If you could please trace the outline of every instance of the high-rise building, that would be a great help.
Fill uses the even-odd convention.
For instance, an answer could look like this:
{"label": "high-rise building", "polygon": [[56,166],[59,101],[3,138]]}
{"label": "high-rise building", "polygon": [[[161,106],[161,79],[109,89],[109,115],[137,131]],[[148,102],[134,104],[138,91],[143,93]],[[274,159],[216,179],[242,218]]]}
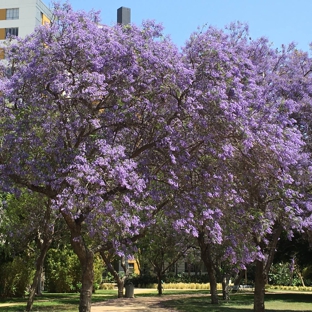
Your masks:
{"label": "high-rise building", "polygon": [[39,0],[0,0],[0,40],[4,40],[8,35],[12,35],[24,38],[28,34],[32,33],[37,25],[44,24],[50,21],[52,14],[49,8],[45,5],[43,1]]}
{"label": "high-rise building", "polygon": [[124,7],[120,7],[117,11],[117,23],[122,25],[126,25],[131,23],[131,9],[129,8]]}

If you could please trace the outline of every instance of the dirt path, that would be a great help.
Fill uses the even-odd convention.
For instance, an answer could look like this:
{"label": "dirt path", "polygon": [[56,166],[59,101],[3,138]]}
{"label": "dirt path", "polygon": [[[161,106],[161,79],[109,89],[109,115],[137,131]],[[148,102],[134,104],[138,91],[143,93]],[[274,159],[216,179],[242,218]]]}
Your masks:
{"label": "dirt path", "polygon": [[163,307],[163,302],[175,299],[181,298],[199,296],[203,295],[191,294],[187,295],[165,295],[161,297],[143,297],[129,298],[111,299],[104,302],[96,303],[92,305],[91,312],[153,312],[170,312],[177,311],[174,309],[170,309]]}

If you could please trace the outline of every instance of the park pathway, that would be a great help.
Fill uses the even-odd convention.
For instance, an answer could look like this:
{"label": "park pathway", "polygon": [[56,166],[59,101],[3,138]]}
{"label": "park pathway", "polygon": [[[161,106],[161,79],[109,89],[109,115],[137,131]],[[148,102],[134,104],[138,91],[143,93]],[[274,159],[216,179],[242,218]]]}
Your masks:
{"label": "park pathway", "polygon": [[92,305],[91,312],[173,312],[178,310],[163,307],[163,302],[181,298],[190,297],[201,296],[203,295],[191,294],[187,295],[183,294],[184,295],[165,295],[161,297],[143,297],[129,298],[111,299],[104,302],[99,302]]}

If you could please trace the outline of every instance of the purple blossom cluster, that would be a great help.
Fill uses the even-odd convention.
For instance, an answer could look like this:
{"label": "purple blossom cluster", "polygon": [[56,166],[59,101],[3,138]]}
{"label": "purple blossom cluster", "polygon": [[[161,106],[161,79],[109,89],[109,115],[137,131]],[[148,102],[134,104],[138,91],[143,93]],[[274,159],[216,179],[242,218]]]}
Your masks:
{"label": "purple blossom cluster", "polygon": [[279,51],[273,49],[265,38],[251,40],[246,25],[233,24],[224,30],[212,28],[193,34],[181,51],[167,38],[162,36],[162,27],[152,22],[146,22],[141,26],[98,26],[98,13],[74,12],[68,4],[61,5],[55,4],[54,17],[49,26],[38,27],[33,34],[24,39],[17,39],[6,48],[6,60],[1,65],[2,74],[0,79],[1,107],[0,183],[2,190],[11,191],[24,187],[43,194],[52,200],[54,209],[62,215],[70,231],[75,252],[80,256],[85,247],[82,238],[86,236],[90,239],[90,249],[96,251],[113,249],[119,256],[149,228],[161,211],[177,232],[195,238],[198,242],[206,265],[213,267],[212,253],[222,253],[222,260],[243,267],[254,260],[265,262],[268,257],[267,252],[278,227],[289,232],[311,229],[312,224],[310,195],[306,191],[311,179],[311,134],[309,130],[311,108],[311,58],[291,45]]}

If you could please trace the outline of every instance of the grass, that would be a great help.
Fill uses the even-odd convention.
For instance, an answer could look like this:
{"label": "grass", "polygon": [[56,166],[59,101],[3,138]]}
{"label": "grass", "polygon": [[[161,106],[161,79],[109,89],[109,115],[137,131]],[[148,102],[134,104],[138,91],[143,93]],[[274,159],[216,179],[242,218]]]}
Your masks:
{"label": "grass", "polygon": [[[43,311],[52,312],[71,312],[76,311],[79,304],[79,294],[75,293],[65,293],[60,294],[56,293],[45,293],[41,296],[36,298],[33,308],[32,312],[39,312]],[[8,300],[0,300],[0,312],[23,312],[26,306],[27,299],[13,298]],[[92,296],[92,303],[99,302],[117,297],[117,290],[100,290]]]}
{"label": "grass", "polygon": [[[253,293],[240,293],[232,294],[230,302],[225,302],[221,299],[219,305],[214,305],[210,304],[210,299],[207,295],[209,291],[201,290],[165,290],[164,295],[183,294],[196,294],[196,296],[189,296],[178,299],[169,300],[162,303],[166,308],[174,308],[181,312],[236,312],[240,311],[245,312],[253,312]],[[289,312],[295,311],[300,312],[312,312],[312,293],[284,293],[279,291],[275,291],[266,294],[265,302],[266,312],[274,312],[278,311]],[[44,293],[43,296],[37,297],[34,304],[33,312],[76,312],[79,301],[79,294],[60,294]],[[0,311],[5,312],[23,312],[26,305],[26,299],[18,299],[14,298],[9,300],[0,300]],[[98,290],[92,297],[92,303],[103,301],[117,297],[117,290]],[[136,297],[145,296],[157,296],[157,291],[148,293],[136,294]]]}
{"label": "grass", "polygon": [[[213,305],[210,303],[210,299],[204,296],[198,297],[187,297],[180,299],[172,300],[164,302],[164,306],[168,308],[175,308],[177,311],[186,312],[190,311],[195,312],[239,312],[237,311],[249,312],[253,312],[253,294],[249,293],[238,293],[231,295],[231,300],[228,302],[221,300],[219,305]],[[277,292],[275,293],[266,294],[265,301],[266,312],[274,312],[278,311],[289,312],[295,311],[300,312],[312,312],[312,294],[306,293],[283,293]]]}

